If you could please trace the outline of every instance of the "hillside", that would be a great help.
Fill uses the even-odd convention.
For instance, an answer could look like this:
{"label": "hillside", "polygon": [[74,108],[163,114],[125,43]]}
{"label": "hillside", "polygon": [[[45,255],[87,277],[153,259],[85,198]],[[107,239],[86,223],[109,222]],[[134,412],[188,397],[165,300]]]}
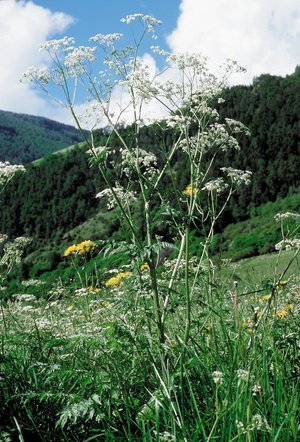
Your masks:
{"label": "hillside", "polygon": [[[219,105],[220,121],[226,116],[242,121],[249,127],[252,136],[239,139],[241,150],[232,152],[227,151],[217,156],[215,170],[211,173],[219,174],[217,169],[223,166],[252,170],[251,185],[236,192],[216,228],[217,234],[214,246],[214,253],[221,252],[236,259],[272,251],[279,234],[279,228],[274,226],[274,211],[267,219],[265,227],[261,225],[261,215],[256,209],[259,205],[299,193],[300,185],[300,128],[299,124],[300,70],[297,68],[294,74],[285,78],[274,76],[264,75],[255,80],[253,85],[232,87],[224,92],[225,103]],[[87,236],[94,239],[101,237],[120,238],[122,234],[115,213],[107,211],[106,202],[95,198],[96,193],[106,187],[96,167],[90,167],[85,147],[82,143],[74,149],[65,149],[61,152],[34,163],[28,165],[26,174],[18,174],[8,185],[1,197],[3,209],[0,213],[0,231],[5,232],[11,237],[26,235],[34,239],[29,251],[37,250],[41,247],[54,247],[59,255],[67,242],[79,241]],[[161,131],[160,127],[143,127],[140,134],[140,146],[156,154],[160,168],[163,163],[161,145],[167,147],[177,135],[170,130]],[[179,194],[189,182],[189,172],[185,163],[185,156],[178,152],[173,159],[173,165]],[[109,145],[115,152],[112,159],[118,161],[118,140],[112,133],[109,137]],[[142,205],[138,203],[133,214],[137,228],[142,229],[141,220]],[[158,226],[156,233],[169,240],[172,234],[166,224]],[[95,142],[103,146],[107,141],[107,134],[99,130],[95,135]],[[131,143],[131,128],[123,128],[122,135]],[[169,192],[167,181],[163,183],[165,192]],[[228,226],[241,221],[246,221],[233,227]],[[195,238],[201,238],[201,232],[195,233]],[[153,211],[158,203],[153,200]],[[291,210],[288,202],[285,210]],[[293,210],[299,210],[298,202]]]}
{"label": "hillside", "polygon": [[8,161],[14,164],[25,164],[52,153],[82,140],[79,131],[73,127],[46,118],[4,111],[0,110],[0,161]]}

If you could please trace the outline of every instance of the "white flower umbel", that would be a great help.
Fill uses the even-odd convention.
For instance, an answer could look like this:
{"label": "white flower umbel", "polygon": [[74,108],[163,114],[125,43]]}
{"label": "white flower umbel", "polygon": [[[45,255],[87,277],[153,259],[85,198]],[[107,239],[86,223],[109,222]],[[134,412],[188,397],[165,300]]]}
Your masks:
{"label": "white flower umbel", "polygon": [[284,249],[286,250],[299,249],[300,247],[300,238],[295,238],[291,239],[285,239],[281,241],[275,245],[275,250],[279,251],[280,250]]}
{"label": "white flower umbel", "polygon": [[31,238],[23,237],[18,237],[12,241],[5,242],[3,249],[3,255],[0,260],[0,268],[5,269],[5,272],[8,273],[17,265],[21,263],[21,257],[23,253],[24,249],[32,240]]}
{"label": "white flower umbel", "polygon": [[249,371],[244,370],[242,369],[238,369],[237,372],[237,377],[239,382],[242,381],[248,381],[249,377]]}
{"label": "white flower umbel", "polygon": [[155,30],[155,26],[161,25],[162,23],[161,21],[152,16],[139,13],[135,13],[135,14],[128,15],[125,17],[121,19],[121,22],[126,24],[130,24],[136,21],[138,21],[145,27],[146,27],[147,31],[153,34]]}
{"label": "white flower umbel", "polygon": [[96,59],[95,53],[97,49],[96,47],[80,46],[79,47],[72,49],[66,56],[64,60],[64,64],[67,70],[68,75],[72,77],[77,77],[83,75],[86,71],[86,63],[93,63]]}
{"label": "white flower umbel", "polygon": [[64,37],[61,39],[56,39],[50,40],[40,45],[40,52],[44,51],[52,53],[56,53],[60,50],[66,50],[71,45],[75,44],[75,39],[73,38],[68,37]]}
{"label": "white flower umbel", "polygon": [[138,148],[130,151],[127,149],[121,149],[122,159],[123,172],[124,172],[126,176],[130,177],[138,168],[143,170],[143,172],[148,178],[152,178],[157,172],[157,158],[154,154],[143,149]]}
{"label": "white flower umbel", "polygon": [[293,220],[299,222],[300,222],[300,214],[291,212],[286,212],[284,213],[277,213],[274,217],[276,222],[279,222],[283,220]]}
{"label": "white flower umbel", "polygon": [[244,124],[239,121],[233,119],[225,118],[225,120],[230,129],[231,129],[232,133],[237,134],[244,134],[248,136],[252,135],[251,134],[249,130]]}
{"label": "white flower umbel", "polygon": [[213,380],[216,385],[222,385],[224,380],[224,373],[219,371],[214,371],[212,374]]}
{"label": "white flower umbel", "polygon": [[104,46],[111,47],[113,46],[115,42],[119,41],[123,36],[124,35],[119,33],[101,34],[99,33],[94,36],[90,37],[89,40]]}
{"label": "white flower umbel", "polygon": [[202,189],[203,190],[205,190],[209,192],[215,192],[218,194],[222,193],[224,191],[228,188],[229,185],[227,183],[226,184],[222,178],[217,178],[215,179],[210,181],[206,183]]}
{"label": "white flower umbel", "polygon": [[0,233],[0,245],[6,242],[8,238],[8,235]]}
{"label": "white flower umbel", "polygon": [[21,80],[21,82],[29,81],[30,82],[35,81],[42,84],[46,85],[53,80],[53,76],[48,67],[29,67],[23,74]]}
{"label": "white flower umbel", "polygon": [[40,287],[46,285],[46,282],[38,279],[28,279],[30,280],[25,280],[20,283],[25,287]]}
{"label": "white flower umbel", "polygon": [[96,198],[101,198],[105,197],[108,198],[107,205],[108,210],[110,210],[118,206],[114,198],[113,193],[114,192],[119,199],[127,204],[131,204],[137,200],[136,193],[131,191],[126,190],[120,186],[116,186],[118,187],[113,187],[113,191],[110,189],[105,189],[100,192],[96,194]]}
{"label": "white flower umbel", "polygon": [[16,172],[20,171],[24,172],[25,170],[24,166],[22,165],[12,165],[7,161],[5,162],[0,162],[0,191],[2,186],[4,186],[12,179]]}
{"label": "white flower umbel", "polygon": [[252,172],[246,170],[246,171],[241,170],[232,168],[230,167],[222,167],[220,170],[222,171],[231,179],[232,183],[238,186],[241,185],[249,185],[251,181],[251,178]]}

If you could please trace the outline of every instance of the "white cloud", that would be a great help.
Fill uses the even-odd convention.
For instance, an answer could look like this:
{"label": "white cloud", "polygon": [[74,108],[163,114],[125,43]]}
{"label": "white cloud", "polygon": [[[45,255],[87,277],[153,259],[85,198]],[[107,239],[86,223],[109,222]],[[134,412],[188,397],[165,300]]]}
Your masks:
{"label": "white cloud", "polygon": [[[297,63],[300,64],[300,0],[181,0],[179,16],[176,29],[166,38],[173,52],[201,52],[212,60],[212,66],[218,66],[228,58],[236,60],[247,68],[248,72],[247,76],[239,75],[234,78],[235,83],[250,83],[255,76],[265,73],[283,75],[293,72]],[[57,105],[45,95],[38,93],[36,89],[27,84],[21,84],[19,80],[23,72],[30,66],[43,66],[49,63],[44,54],[37,51],[40,43],[63,33],[75,20],[71,17],[63,13],[51,11],[30,1],[0,1],[0,55],[3,67],[0,71],[0,109],[45,116],[63,122],[74,124],[67,110]],[[127,93],[119,88],[114,92],[112,110],[118,113],[118,103],[127,104],[129,98]],[[160,105],[153,101],[146,106],[146,115],[164,113]],[[150,67],[151,74],[158,70],[154,57],[144,54],[143,59]],[[128,113],[124,117],[127,123],[132,120],[132,116]],[[171,75],[169,71],[162,75],[162,79],[167,79]],[[79,105],[77,109],[82,110],[85,105]]]}
{"label": "white cloud", "polygon": [[234,79],[236,83],[251,82],[253,77],[265,73],[280,75],[285,75],[293,72],[296,65],[300,63],[300,4],[299,0],[181,0],[180,13],[175,30],[168,36],[168,42],[173,52],[201,52],[209,57],[213,66],[219,65],[224,62],[226,58],[231,58],[247,68],[248,75]]}
{"label": "white cloud", "polygon": [[0,58],[2,62],[2,67],[0,71],[0,109],[45,116],[58,120],[69,122],[66,111],[60,108],[53,103],[49,104],[45,97],[38,95],[37,91],[31,88],[29,84],[20,83],[19,80],[23,72],[30,66],[40,66],[46,64],[45,56],[38,51],[39,45],[56,34],[64,32],[66,28],[74,22],[73,18],[63,13],[57,12],[54,13],[47,9],[30,2],[11,0],[9,1],[0,1]]}

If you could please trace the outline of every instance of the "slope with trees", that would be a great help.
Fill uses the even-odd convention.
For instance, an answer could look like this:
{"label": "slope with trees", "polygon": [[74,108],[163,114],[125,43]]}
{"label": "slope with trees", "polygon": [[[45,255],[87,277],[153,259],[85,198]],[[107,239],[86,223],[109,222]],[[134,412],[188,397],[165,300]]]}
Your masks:
{"label": "slope with trees", "polygon": [[81,136],[79,131],[72,126],[66,125],[46,118],[23,114],[19,114],[6,111],[0,111],[0,161],[8,161],[15,164],[25,164],[68,146],[81,141]]}

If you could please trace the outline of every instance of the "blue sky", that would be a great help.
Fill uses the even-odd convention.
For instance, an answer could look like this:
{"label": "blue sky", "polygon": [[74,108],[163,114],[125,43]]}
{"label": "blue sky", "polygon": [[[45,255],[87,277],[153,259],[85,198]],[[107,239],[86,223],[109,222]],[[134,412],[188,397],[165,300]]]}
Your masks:
{"label": "blue sky", "polygon": [[142,13],[146,15],[151,15],[163,21],[164,25],[159,32],[160,36],[165,39],[175,27],[179,14],[179,10],[180,0],[41,0],[37,0],[33,2],[54,11],[61,11],[75,18],[75,23],[68,28],[68,35],[75,37],[79,44],[85,44],[89,37],[98,33],[104,33],[121,32],[124,27],[120,22],[121,18],[129,14],[138,13]]}
{"label": "blue sky", "polygon": [[[89,37],[98,33],[124,32],[124,25],[119,21],[125,15],[138,12],[155,16],[163,21],[159,34],[158,43],[172,52],[201,52],[209,57],[212,66],[218,66],[228,58],[234,59],[247,68],[248,73],[243,78],[234,78],[233,83],[250,84],[255,76],[266,73],[284,76],[293,72],[296,66],[300,64],[300,0],[30,0],[0,0],[0,58],[2,62],[0,73],[0,109],[45,116],[60,121],[71,123],[66,111],[28,85],[20,84],[19,80],[23,72],[30,66],[42,66],[45,62],[45,58],[38,50],[40,43],[53,38],[60,38],[66,35],[75,37],[77,44],[86,45]],[[156,70],[163,68],[156,59]],[[145,46],[145,53],[150,50]]]}

